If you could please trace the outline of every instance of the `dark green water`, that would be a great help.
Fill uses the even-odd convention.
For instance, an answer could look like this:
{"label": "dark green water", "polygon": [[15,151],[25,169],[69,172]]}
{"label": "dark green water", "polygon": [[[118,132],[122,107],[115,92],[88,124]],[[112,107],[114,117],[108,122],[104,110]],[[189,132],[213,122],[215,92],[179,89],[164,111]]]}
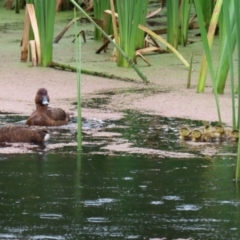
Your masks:
{"label": "dark green water", "polygon": [[[83,146],[82,154],[77,155],[73,146],[53,151],[44,151],[44,147],[38,148],[34,154],[0,155],[0,239],[29,239],[33,240],[44,239],[140,239],[162,238],[171,239],[183,238],[202,239],[240,239],[240,206],[239,189],[233,181],[236,146],[228,143],[215,143],[209,146],[221,155],[206,156],[197,148],[190,148],[189,152],[197,154],[195,158],[163,158],[152,155],[130,154],[124,153],[113,156],[105,153],[94,155],[89,153],[101,148],[93,145],[96,140],[92,138],[93,146]],[[127,126],[127,129],[110,129],[122,133],[124,137],[137,146],[177,152],[187,152],[189,146],[179,143],[176,134],[180,120],[134,114],[128,114],[125,118],[114,124]],[[197,122],[185,122],[186,124],[197,125]]]}

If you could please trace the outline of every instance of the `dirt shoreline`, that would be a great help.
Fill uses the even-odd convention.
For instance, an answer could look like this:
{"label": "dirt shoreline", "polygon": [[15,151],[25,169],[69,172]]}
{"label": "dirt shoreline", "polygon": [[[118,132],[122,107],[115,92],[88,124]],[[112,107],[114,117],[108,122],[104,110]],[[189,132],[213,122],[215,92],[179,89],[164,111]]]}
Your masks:
{"label": "dirt shoreline", "polygon": [[[175,117],[198,120],[218,121],[216,103],[213,95],[209,76],[204,94],[197,94],[196,90],[202,53],[200,39],[196,39],[196,43],[192,44],[186,48],[180,48],[179,51],[188,59],[190,59],[190,53],[194,50],[194,58],[191,88],[186,90],[187,70],[174,54],[161,55],[157,54],[146,56],[153,65],[148,68],[143,61],[139,61],[138,66],[151,82],[149,85],[144,84],[133,69],[125,69],[116,67],[116,64],[110,61],[112,49],[110,45],[109,52],[97,55],[94,51],[102,43],[96,43],[91,40],[92,29],[88,30],[87,39],[87,43],[82,45],[82,68],[98,71],[102,71],[122,76],[127,76],[136,81],[130,82],[91,76],[82,74],[81,79],[81,90],[83,102],[87,103],[93,98],[108,98],[107,104],[100,104],[93,108],[88,108],[84,107],[82,111],[82,116],[86,118],[112,119],[121,117],[121,110],[132,109],[137,110],[141,112],[169,117]],[[1,89],[0,100],[0,111],[14,113],[28,116],[35,108],[34,101],[34,97],[38,88],[43,87],[48,88],[52,107],[60,107],[76,115],[76,106],[72,104],[76,101],[76,73],[40,67],[32,67],[30,62],[20,63],[20,43],[23,27],[24,13],[23,11],[18,15],[13,12],[0,8],[0,31],[2,36],[0,40],[1,49],[0,54]],[[53,59],[57,62],[75,64],[75,45],[71,43],[73,32],[72,28],[64,36],[59,43],[54,45]],[[222,122],[231,125],[232,118],[231,113],[231,100],[229,87],[227,84],[225,94],[220,96],[220,102],[222,118]],[[55,36],[61,31],[71,18],[70,13],[63,13],[59,12],[56,21]],[[85,24],[81,24],[80,28],[90,28]],[[9,19],[8,13],[12,15],[14,19]]]}

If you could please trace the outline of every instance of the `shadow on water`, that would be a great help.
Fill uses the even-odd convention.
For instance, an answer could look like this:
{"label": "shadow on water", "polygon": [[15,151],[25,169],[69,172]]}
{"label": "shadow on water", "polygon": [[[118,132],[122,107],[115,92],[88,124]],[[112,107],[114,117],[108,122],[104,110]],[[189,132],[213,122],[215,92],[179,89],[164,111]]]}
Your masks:
{"label": "shadow on water", "polygon": [[[46,239],[176,239],[240,239],[240,215],[239,211],[240,203],[238,188],[232,183],[237,146],[233,143],[216,143],[200,145],[195,145],[180,142],[177,136],[179,125],[200,126],[200,122],[140,114],[136,112],[126,112],[124,118],[118,121],[84,120],[83,127],[83,148],[80,154],[76,154],[76,118],[68,127],[50,129],[52,138],[45,146],[35,146],[34,151],[27,154],[0,154],[0,196],[1,200],[0,209],[0,239],[29,239],[33,240]],[[127,143],[131,144],[131,149],[139,150],[133,152],[108,149],[107,145],[121,145]],[[21,121],[25,118],[14,116],[3,117],[0,113],[0,123]],[[172,152],[177,155],[166,155],[160,154],[156,151]],[[150,154],[146,151],[141,154],[142,149],[153,149]],[[181,157],[183,153],[192,153],[187,157]]]}

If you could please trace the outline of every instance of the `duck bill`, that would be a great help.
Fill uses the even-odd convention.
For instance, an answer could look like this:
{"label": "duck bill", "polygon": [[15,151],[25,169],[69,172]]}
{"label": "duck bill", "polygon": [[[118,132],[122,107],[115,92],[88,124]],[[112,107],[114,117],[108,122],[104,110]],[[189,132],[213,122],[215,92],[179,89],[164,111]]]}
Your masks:
{"label": "duck bill", "polygon": [[47,96],[43,96],[42,99],[42,104],[44,105],[48,105],[49,103],[48,98],[47,100]]}

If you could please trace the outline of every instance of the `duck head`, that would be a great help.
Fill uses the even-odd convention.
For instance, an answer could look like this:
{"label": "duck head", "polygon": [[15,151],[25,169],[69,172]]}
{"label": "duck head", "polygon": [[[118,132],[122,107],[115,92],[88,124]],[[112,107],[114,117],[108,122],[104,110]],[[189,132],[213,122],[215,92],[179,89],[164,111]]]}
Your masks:
{"label": "duck head", "polygon": [[187,127],[184,126],[180,128],[179,131],[179,135],[180,139],[187,140],[189,139],[191,132],[191,130]]}
{"label": "duck head", "polygon": [[45,88],[42,88],[38,89],[38,90],[35,97],[35,104],[38,106],[48,106],[49,102],[50,102],[50,98],[49,98],[47,90]]}
{"label": "duck head", "polygon": [[194,142],[199,141],[201,140],[202,132],[201,130],[196,128],[197,129],[193,129],[191,134],[192,140],[192,141],[196,141]]}
{"label": "duck head", "polygon": [[225,130],[223,125],[221,124],[217,124],[215,127],[216,132],[219,134],[223,134]]}

